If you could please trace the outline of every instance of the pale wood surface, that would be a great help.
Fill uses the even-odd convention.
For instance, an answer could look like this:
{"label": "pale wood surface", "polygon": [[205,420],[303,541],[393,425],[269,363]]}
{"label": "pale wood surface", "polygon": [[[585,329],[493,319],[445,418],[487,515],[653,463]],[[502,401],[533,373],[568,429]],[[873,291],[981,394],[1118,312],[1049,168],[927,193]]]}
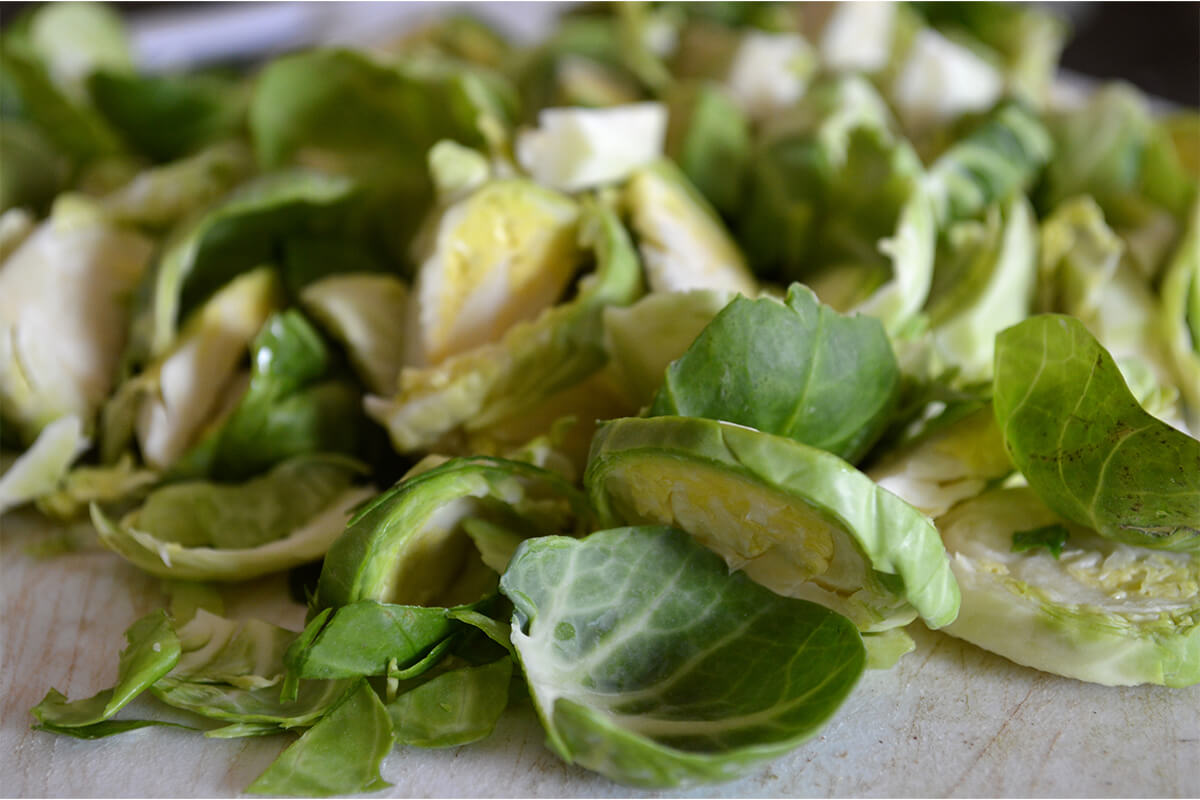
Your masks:
{"label": "pale wood surface", "polygon": [[[1200,686],[1181,691],[1157,687],[1109,688],[1077,682],[1023,668],[940,634],[914,630],[919,647],[891,671],[868,673],[852,697],[818,738],[740,782],[686,792],[683,796],[1200,796]],[[104,740],[80,741],[31,730],[29,710],[52,686],[77,699],[112,684],[126,625],[165,602],[158,582],[92,545],[66,555],[37,560],[26,553],[28,546],[61,535],[30,513],[0,519],[0,572],[3,588],[0,658],[0,794],[27,797],[94,796],[229,796],[238,794],[272,761],[286,740],[281,737],[215,741],[178,729],[152,728]],[[396,749],[384,763],[383,776],[395,785],[381,796],[661,796],[632,790],[561,762],[542,745],[543,736],[530,707],[510,708],[491,739],[465,747],[434,751]],[[230,616],[261,616],[298,628],[304,609],[276,599],[286,594],[280,579],[236,592],[226,609]],[[149,700],[121,715],[170,717]],[[91,541],[85,527],[78,537]]]}

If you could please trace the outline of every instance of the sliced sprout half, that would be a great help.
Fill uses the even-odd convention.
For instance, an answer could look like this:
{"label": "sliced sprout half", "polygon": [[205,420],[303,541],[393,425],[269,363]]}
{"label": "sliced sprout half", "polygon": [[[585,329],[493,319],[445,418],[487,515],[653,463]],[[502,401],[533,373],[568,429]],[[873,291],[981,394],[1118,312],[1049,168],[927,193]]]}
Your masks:
{"label": "sliced sprout half", "polygon": [[933,325],[930,340],[943,368],[956,368],[964,382],[985,381],[991,377],[996,334],[1026,318],[1032,305],[1036,282],[1037,232],[1033,212],[1027,200],[1019,193],[1012,196],[1001,208],[993,207],[980,246],[960,255],[969,262],[954,277],[956,285],[930,301],[929,311]]}
{"label": "sliced sprout half", "polygon": [[605,424],[596,434],[585,482],[603,523],[664,524],[681,528],[724,557],[727,562],[778,593],[813,600],[849,617],[863,631],[879,631],[906,624],[919,614],[932,628],[950,623],[957,613],[958,593],[936,530],[926,517],[836,456],[785,438],[720,421],[673,417],[622,419]]}
{"label": "sliced sprout half", "polygon": [[632,230],[637,238],[649,287],[652,292],[675,292],[704,289],[738,292],[752,297],[757,294],[757,284],[735,242],[716,213],[677,167],[669,161],[658,161],[633,173],[624,189],[624,202],[630,213]]}
{"label": "sliced sprout half", "polygon": [[505,179],[488,182],[446,209],[433,222],[428,252],[419,258],[420,263],[410,299],[405,359],[410,366],[431,366],[498,339],[516,323],[533,319],[560,298],[581,261],[577,232],[580,208],[571,198],[525,179]]}
{"label": "sliced sprout half", "polygon": [[[959,617],[945,631],[1023,665],[1083,680],[1110,685],[1152,683],[1178,687],[1200,683],[1200,560],[1193,554],[1171,553],[1114,542],[1064,520],[1044,506],[1028,488],[996,489],[964,502],[937,520],[963,597]],[[1059,557],[1042,548],[1013,553],[1013,535],[1047,525],[1063,525],[1070,534]]]}
{"label": "sliced sprout half", "polygon": [[634,170],[661,157],[667,124],[667,109],[659,103],[634,103],[606,108],[556,108],[542,110],[539,115],[539,128],[518,134],[516,146],[518,161],[539,183],[564,191],[575,192],[621,181]]}
{"label": "sliced sprout half", "polygon": [[110,225],[82,203],[77,208],[62,202],[50,218],[28,235],[4,261],[0,273],[0,414],[26,444],[31,444],[47,423],[71,413],[83,420],[85,432],[91,429],[93,418],[111,389],[126,337],[128,301],[151,258],[152,242],[139,234]]}
{"label": "sliced sprout half", "polygon": [[1014,470],[990,403],[977,411],[929,435],[898,451],[887,454],[867,471],[868,476],[882,487],[895,494],[929,516],[936,518],[963,500],[980,494],[991,484],[1011,474]]}
{"label": "sliced sprout half", "polygon": [[526,413],[531,406],[575,385],[601,369],[605,360],[601,314],[607,305],[627,305],[642,294],[641,266],[628,235],[612,210],[598,203],[588,207],[580,227],[581,244],[595,252],[596,271],[580,280],[579,291],[573,300],[545,310],[536,320],[515,324],[500,340],[471,350],[433,367],[403,369],[395,397],[368,396],[365,401],[367,413],[387,428],[394,447],[401,452],[440,449],[462,438]]}

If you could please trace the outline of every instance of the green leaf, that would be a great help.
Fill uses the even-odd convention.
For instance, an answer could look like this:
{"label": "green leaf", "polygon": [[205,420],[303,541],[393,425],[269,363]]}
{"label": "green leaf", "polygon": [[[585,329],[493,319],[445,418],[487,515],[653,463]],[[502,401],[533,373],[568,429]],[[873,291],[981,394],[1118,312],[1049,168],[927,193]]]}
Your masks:
{"label": "green leaf", "polygon": [[1079,321],[1060,315],[1040,315],[1002,332],[997,339],[994,408],[1010,455],[1035,492],[1052,509],[1072,521],[1093,529],[1102,536],[1134,545],[1200,553],[1200,442],[1146,413],[1131,394],[1114,361]]}
{"label": "green leaf", "polygon": [[194,481],[169,485],[152,492],[130,523],[153,533],[161,540],[187,546],[227,549],[256,547],[282,538],[324,509],[346,488],[360,467],[351,460],[319,455],[299,457],[283,463],[263,476],[241,485],[231,485]]}
{"label": "green leaf", "polygon": [[[169,672],[179,660],[181,651],[180,643],[164,611],[157,611],[139,620],[126,631],[125,636],[129,644],[120,656],[117,683],[113,688],[104,690],[90,698],[71,702],[54,689],[31,711],[39,722],[51,728],[90,729],[87,737],[118,733],[132,728],[108,725],[98,728],[90,728],[108,720],[132,700]],[[137,728],[151,723],[138,721]]]}
{"label": "green leaf", "polygon": [[1044,547],[1057,559],[1061,556],[1062,550],[1069,537],[1069,531],[1059,523],[1015,532],[1012,536],[1012,552],[1022,552],[1040,547]]}
{"label": "green leaf", "polygon": [[323,611],[308,624],[305,631],[288,650],[284,660],[291,672],[301,678],[342,678],[383,675],[388,672],[390,664],[406,665],[422,656],[452,633],[456,627],[443,608],[384,604],[367,600]]}
{"label": "green leaf", "polygon": [[44,66],[25,47],[13,47],[11,40],[7,39],[0,51],[0,117],[4,118],[6,128],[11,119],[25,120],[32,124],[54,149],[66,156],[74,168],[99,158],[119,154],[121,147],[119,140],[100,115],[90,108],[72,100],[53,83]]}
{"label": "green leaf", "polygon": [[[155,720],[107,720],[80,727],[69,727],[46,723],[33,726],[35,729],[57,734],[70,736],[78,739],[89,740],[104,738],[148,727],[157,727],[162,726],[180,728],[186,730],[196,730],[190,726]],[[47,700],[54,696],[56,700],[63,697],[52,690]],[[277,728],[271,731],[276,732]]]}
{"label": "green leaf", "polygon": [[379,765],[393,746],[393,732],[387,710],[366,681],[360,680],[327,715],[285,750],[245,791],[254,794],[304,796],[332,796],[375,791],[391,786],[379,776]]}
{"label": "green leaf", "polygon": [[244,122],[247,92],[240,82],[213,74],[181,75],[138,75],[102,70],[92,74],[88,82],[88,91],[95,106],[134,148],[156,161],[168,161],[185,156],[219,139],[235,135]]}
{"label": "green leaf", "polygon": [[628,785],[669,787],[733,779],[808,739],[833,713],[857,681],[866,660],[860,636],[848,621],[814,603],[778,596],[738,573],[731,574],[722,560],[676,529],[648,527],[601,531],[581,540],[541,537],[523,545],[503,579],[502,590],[514,602],[513,640],[552,749],[570,763],[577,763]]}
{"label": "green leaf", "polygon": [[168,705],[211,719],[224,721],[239,725],[253,725],[263,733],[268,725],[274,732],[312,725],[319,719],[345,694],[350,682],[342,680],[301,681],[295,697],[281,698],[281,691],[278,685],[247,689],[227,684],[205,682],[167,676],[159,680],[150,690],[157,698]]}
{"label": "green leaf", "polygon": [[387,706],[398,743],[422,747],[446,747],[462,745],[485,738],[490,734],[508,702],[508,689],[513,670],[513,661],[506,657],[490,664],[474,667],[463,667],[445,672],[400,695]]}
{"label": "green leaf", "polygon": [[899,388],[899,370],[888,338],[879,320],[864,316],[843,316],[818,301],[811,291],[796,283],[789,288],[785,305],[769,299],[751,300],[739,296],[726,306],[696,339],[688,350],[667,369],[665,381],[647,415],[701,417],[738,423],[826,450],[852,462],[864,455],[885,427]]}

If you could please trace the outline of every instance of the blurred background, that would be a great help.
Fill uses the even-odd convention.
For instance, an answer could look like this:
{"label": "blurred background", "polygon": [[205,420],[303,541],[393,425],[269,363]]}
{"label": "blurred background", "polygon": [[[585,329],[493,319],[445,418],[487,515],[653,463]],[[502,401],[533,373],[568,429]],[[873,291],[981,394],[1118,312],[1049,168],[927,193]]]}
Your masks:
{"label": "blurred background", "polygon": [[[194,63],[248,63],[269,55],[317,43],[366,42],[382,39],[424,19],[465,8],[518,40],[534,39],[547,28],[549,21],[575,4],[526,2],[462,3],[446,2],[363,3],[237,2],[120,2],[112,4],[130,21],[136,50],[145,69],[166,71]],[[1191,107],[1200,106],[1200,2],[1063,2],[1041,4],[1071,22],[1074,33],[1062,57],[1063,68],[1098,79],[1125,79],[1160,98]],[[0,5],[0,25],[33,3],[11,2]]]}

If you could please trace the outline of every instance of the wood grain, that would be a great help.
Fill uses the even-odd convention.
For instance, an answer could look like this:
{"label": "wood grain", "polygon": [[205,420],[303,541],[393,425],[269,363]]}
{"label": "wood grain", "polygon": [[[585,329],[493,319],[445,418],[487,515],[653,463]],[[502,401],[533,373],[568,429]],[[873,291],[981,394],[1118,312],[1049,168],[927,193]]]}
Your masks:
{"label": "wood grain", "polygon": [[[491,739],[473,745],[443,750],[396,749],[384,763],[383,776],[393,784],[381,797],[531,796],[843,797],[848,796],[1200,796],[1200,686],[1181,691],[1156,687],[1108,688],[1065,679],[1024,668],[920,626],[912,631],[919,647],[891,671],[868,673],[848,702],[814,740],[741,782],[678,793],[637,792],[561,762],[543,746],[543,734],[529,706],[509,709]],[[33,558],[26,549],[63,534],[36,516],[24,512],[0,519],[0,572],[3,588],[0,624],[0,772],[4,793],[20,797],[234,796],[273,760],[287,739],[210,740],[188,731],[156,727],[100,741],[80,741],[32,730],[29,711],[52,686],[77,699],[111,685],[127,624],[164,603],[159,582],[97,547],[86,528],[76,532],[85,547],[53,558]],[[282,600],[282,582],[276,578],[231,592],[226,612],[231,616],[260,616],[298,628],[304,609]],[[122,716],[176,718],[148,699],[126,709]]]}

